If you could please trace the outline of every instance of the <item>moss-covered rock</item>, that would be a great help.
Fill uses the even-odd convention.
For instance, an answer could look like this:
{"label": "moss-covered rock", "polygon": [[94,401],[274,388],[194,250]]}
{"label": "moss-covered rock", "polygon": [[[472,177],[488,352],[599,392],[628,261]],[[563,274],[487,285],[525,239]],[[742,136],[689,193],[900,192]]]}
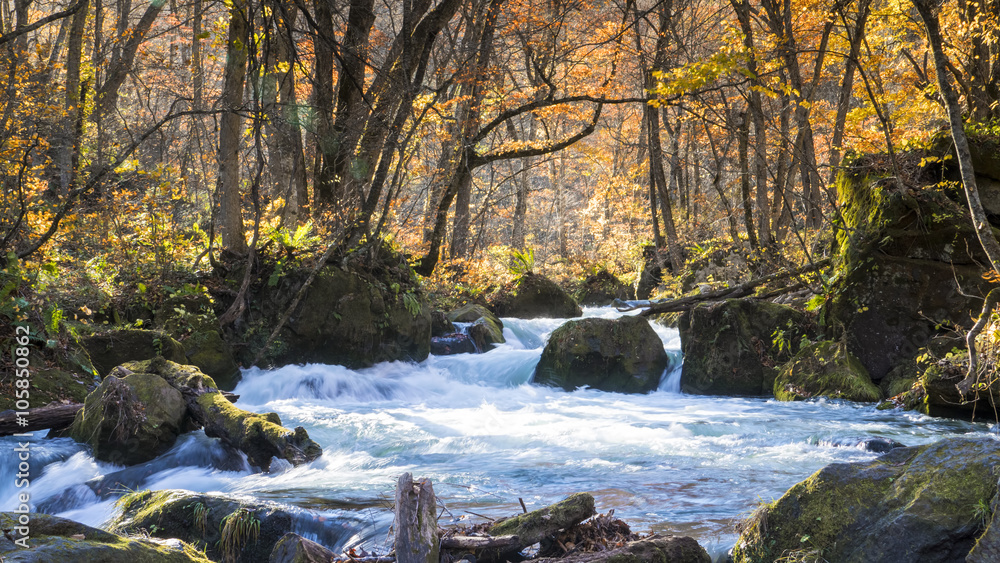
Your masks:
{"label": "moss-covered rock", "polygon": [[200,371],[214,379],[225,390],[232,390],[238,382],[240,375],[239,366],[236,362],[230,345],[222,338],[211,298],[208,294],[201,293],[192,295],[174,296],[166,299],[156,313],[155,321],[161,329],[177,338],[183,347],[187,363],[198,367]]}
{"label": "moss-covered rock", "polygon": [[565,291],[554,282],[539,274],[527,273],[504,286],[494,297],[491,303],[498,316],[530,319],[535,318],[570,318],[582,316],[582,309]]}
{"label": "moss-covered rock", "polygon": [[595,505],[593,496],[588,493],[577,493],[550,506],[506,519],[495,524],[488,529],[488,533],[493,537],[512,535],[518,538],[519,544],[511,551],[519,551],[525,547],[535,544],[563,529],[573,526],[589,518],[595,514]]}
{"label": "moss-covered rock", "polygon": [[824,397],[862,402],[876,402],[882,398],[880,389],[872,383],[867,373],[858,360],[851,355],[841,343],[829,341],[821,341],[803,348],[792,360],[781,367],[774,383],[774,394],[777,399],[783,401],[792,401],[818,397]]}
{"label": "moss-covered rock", "polygon": [[212,560],[254,563],[267,561],[275,546],[284,535],[294,530],[315,535],[322,541],[334,545],[351,532],[350,527],[334,526],[322,522],[318,515],[307,511],[284,508],[276,504],[256,501],[252,502],[219,494],[203,494],[180,490],[145,491],[127,494],[117,502],[122,511],[111,520],[108,527],[110,531],[126,534],[147,533],[155,537],[180,539],[203,548]]}
{"label": "moss-covered rock", "polygon": [[968,366],[968,352],[963,350],[946,353],[942,358],[927,351],[917,357],[916,362],[919,372],[919,376],[914,384],[900,396],[895,401],[905,408],[933,416],[968,418],[975,416],[984,417],[993,417],[994,405],[1000,403],[1000,383],[995,378],[975,389],[967,396],[963,396],[956,386],[966,377]]}
{"label": "moss-covered rock", "polygon": [[[358,272],[331,265],[326,267],[317,275],[293,314],[281,331],[269,360],[276,365],[311,362],[343,365],[352,368],[367,367],[379,362],[399,360],[423,361],[430,353],[431,323],[430,309],[415,286],[408,288],[395,281],[389,283]],[[254,298],[265,307],[260,334],[268,336],[308,276],[304,269],[284,275],[276,285],[262,288]]]}
{"label": "moss-covered rock", "polygon": [[[177,540],[161,541],[145,538],[124,537],[70,520],[46,514],[28,513],[27,517],[29,530],[28,549],[7,540],[0,542],[0,559],[8,563],[49,563],[62,562],[85,563],[211,563],[210,559],[191,545]],[[17,540],[21,535],[17,531],[19,520],[23,515],[4,511],[0,516],[0,527]]]}
{"label": "moss-covered rock", "polygon": [[585,386],[610,392],[641,393],[655,390],[668,363],[668,357],[658,336],[644,317],[628,316],[616,320],[593,318],[569,321],[552,332],[535,370],[534,383],[555,386],[570,390]]}
{"label": "moss-covered rock", "polygon": [[118,372],[124,377],[117,377],[113,372],[89,395],[67,433],[76,440],[90,445],[96,459],[124,465],[132,465],[150,460],[172,447],[183,428],[187,408],[182,394],[157,374]]}
{"label": "moss-covered rock", "polygon": [[978,313],[989,284],[982,276],[986,259],[973,227],[961,188],[956,184],[934,184],[941,176],[906,179],[910,185],[900,188],[892,181],[880,180],[870,165],[862,162],[840,175],[837,186],[843,225],[837,236],[834,290],[824,306],[823,315],[829,325],[843,331],[850,352],[858,358],[876,383],[899,364],[911,358],[934,337],[955,326],[969,327]]}
{"label": "moss-covered rock", "polygon": [[489,350],[496,344],[500,344],[506,342],[503,333],[503,322],[487,308],[478,304],[468,304],[445,315],[450,322],[471,323],[465,330],[476,352],[483,353]]}
{"label": "moss-covered rock", "polygon": [[770,563],[782,557],[792,560],[822,560],[844,562],[880,562],[919,561],[923,563],[964,561],[985,526],[983,511],[997,493],[996,469],[1000,464],[1000,442],[991,437],[949,439],[925,446],[894,449],[874,461],[862,463],[842,463],[829,465],[790,489],[778,500],[763,506],[743,526],[734,553],[736,563]]}
{"label": "moss-covered rock", "polygon": [[601,270],[584,279],[580,286],[574,293],[574,297],[579,304],[586,306],[607,306],[612,304],[615,299],[624,300],[633,299],[634,291],[632,287],[625,284],[614,275],[606,270]]}
{"label": "moss-covered rock", "polygon": [[461,307],[445,314],[446,318],[452,322],[471,323],[476,321],[481,318],[486,318],[492,320],[502,328],[503,325],[499,318],[495,315],[489,309],[482,305],[473,303],[464,305]]}
{"label": "moss-covered rock", "polygon": [[187,363],[184,347],[167,333],[159,330],[124,329],[101,332],[80,339],[91,359],[94,367],[101,376],[105,376],[115,367],[127,362],[145,360],[159,356],[178,363]]}
{"label": "moss-covered rock", "polygon": [[681,388],[684,393],[710,395],[755,396],[772,394],[778,366],[790,360],[793,352],[799,350],[803,339],[815,336],[812,320],[805,314],[786,306],[749,299],[734,299],[717,303],[697,305],[682,315],[679,326],[684,362],[682,367]]}

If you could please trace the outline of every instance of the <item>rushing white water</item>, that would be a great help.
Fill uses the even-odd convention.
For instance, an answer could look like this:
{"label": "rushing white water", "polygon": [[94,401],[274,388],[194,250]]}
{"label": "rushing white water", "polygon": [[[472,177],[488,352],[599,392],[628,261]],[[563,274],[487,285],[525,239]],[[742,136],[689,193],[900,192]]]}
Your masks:
{"label": "rushing white water", "polygon": [[[95,461],[83,447],[65,439],[33,441],[32,501],[38,508],[98,526],[114,513],[113,498],[124,489],[182,488],[200,492],[217,491],[305,508],[350,531],[347,543],[378,547],[385,540],[391,516],[386,509],[399,473],[432,478],[435,491],[448,510],[446,519],[496,517],[520,512],[519,497],[531,508],[543,506],[578,491],[592,491],[600,511],[612,510],[639,531],[663,531],[692,535],[713,551],[720,552],[733,544],[732,521],[829,463],[872,459],[878,454],[836,444],[879,435],[913,446],[956,434],[991,432],[990,426],[876,409],[872,406],[833,401],[782,403],[773,400],[693,396],[679,394],[680,343],[676,330],[656,327],[672,360],[658,391],[642,396],[581,389],[570,392],[529,383],[547,337],[564,320],[504,320],[507,343],[483,355],[433,356],[420,364],[392,362],[361,370],[325,365],[288,366],[275,370],[248,369],[236,391],[245,410],[278,412],[287,427],[302,425],[325,450],[322,458],[302,468],[276,462],[269,474],[255,474],[201,432],[184,437],[169,453],[141,467],[125,469]],[[5,511],[15,507],[14,466],[4,463],[0,475],[0,505]],[[587,316],[619,316],[609,309],[588,309]],[[123,484],[109,492],[110,477]]]}

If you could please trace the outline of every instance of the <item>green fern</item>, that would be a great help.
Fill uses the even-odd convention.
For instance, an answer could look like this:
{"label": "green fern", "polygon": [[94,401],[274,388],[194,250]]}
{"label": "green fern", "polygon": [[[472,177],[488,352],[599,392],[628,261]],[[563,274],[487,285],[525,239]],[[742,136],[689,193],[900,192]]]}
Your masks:
{"label": "green fern", "polygon": [[522,250],[511,250],[510,255],[512,260],[509,269],[514,275],[522,275],[532,273],[535,265],[535,254],[533,249],[529,247]]}

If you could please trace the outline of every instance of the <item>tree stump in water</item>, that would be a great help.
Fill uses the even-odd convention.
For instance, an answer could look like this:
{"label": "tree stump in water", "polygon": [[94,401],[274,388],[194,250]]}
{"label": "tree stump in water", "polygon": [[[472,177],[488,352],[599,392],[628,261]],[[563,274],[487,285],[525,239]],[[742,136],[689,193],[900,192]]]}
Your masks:
{"label": "tree stump in water", "polygon": [[395,496],[395,550],[397,563],[439,563],[439,542],[437,528],[436,502],[431,481],[425,478],[414,483],[411,473],[404,473],[398,480]]}

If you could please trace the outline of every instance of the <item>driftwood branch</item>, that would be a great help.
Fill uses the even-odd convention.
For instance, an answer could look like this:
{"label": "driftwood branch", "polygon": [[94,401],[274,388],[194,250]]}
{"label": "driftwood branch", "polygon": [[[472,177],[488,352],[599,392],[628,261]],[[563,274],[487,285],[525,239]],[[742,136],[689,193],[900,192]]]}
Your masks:
{"label": "driftwood branch", "polygon": [[442,549],[471,551],[481,549],[497,549],[506,550],[517,547],[520,541],[518,537],[513,535],[497,536],[499,537],[483,536],[459,536],[443,537],[440,544]]}
{"label": "driftwood branch", "polygon": [[[0,436],[8,436],[17,433],[22,433],[48,429],[61,429],[70,425],[73,421],[77,412],[82,408],[83,404],[76,403],[72,404],[49,406],[30,409],[24,412],[28,414],[18,416],[15,411],[6,411],[0,414]],[[19,420],[27,422],[19,425]]]}
{"label": "driftwood branch", "polygon": [[743,297],[748,295],[756,288],[765,284],[815,271],[829,265],[832,261],[828,258],[790,270],[784,270],[780,272],[745,282],[735,286],[716,290],[666,301],[623,307],[618,307],[618,311],[625,312],[645,308],[640,315],[647,316],[663,313],[679,312],[687,310],[700,303],[704,302]]}

